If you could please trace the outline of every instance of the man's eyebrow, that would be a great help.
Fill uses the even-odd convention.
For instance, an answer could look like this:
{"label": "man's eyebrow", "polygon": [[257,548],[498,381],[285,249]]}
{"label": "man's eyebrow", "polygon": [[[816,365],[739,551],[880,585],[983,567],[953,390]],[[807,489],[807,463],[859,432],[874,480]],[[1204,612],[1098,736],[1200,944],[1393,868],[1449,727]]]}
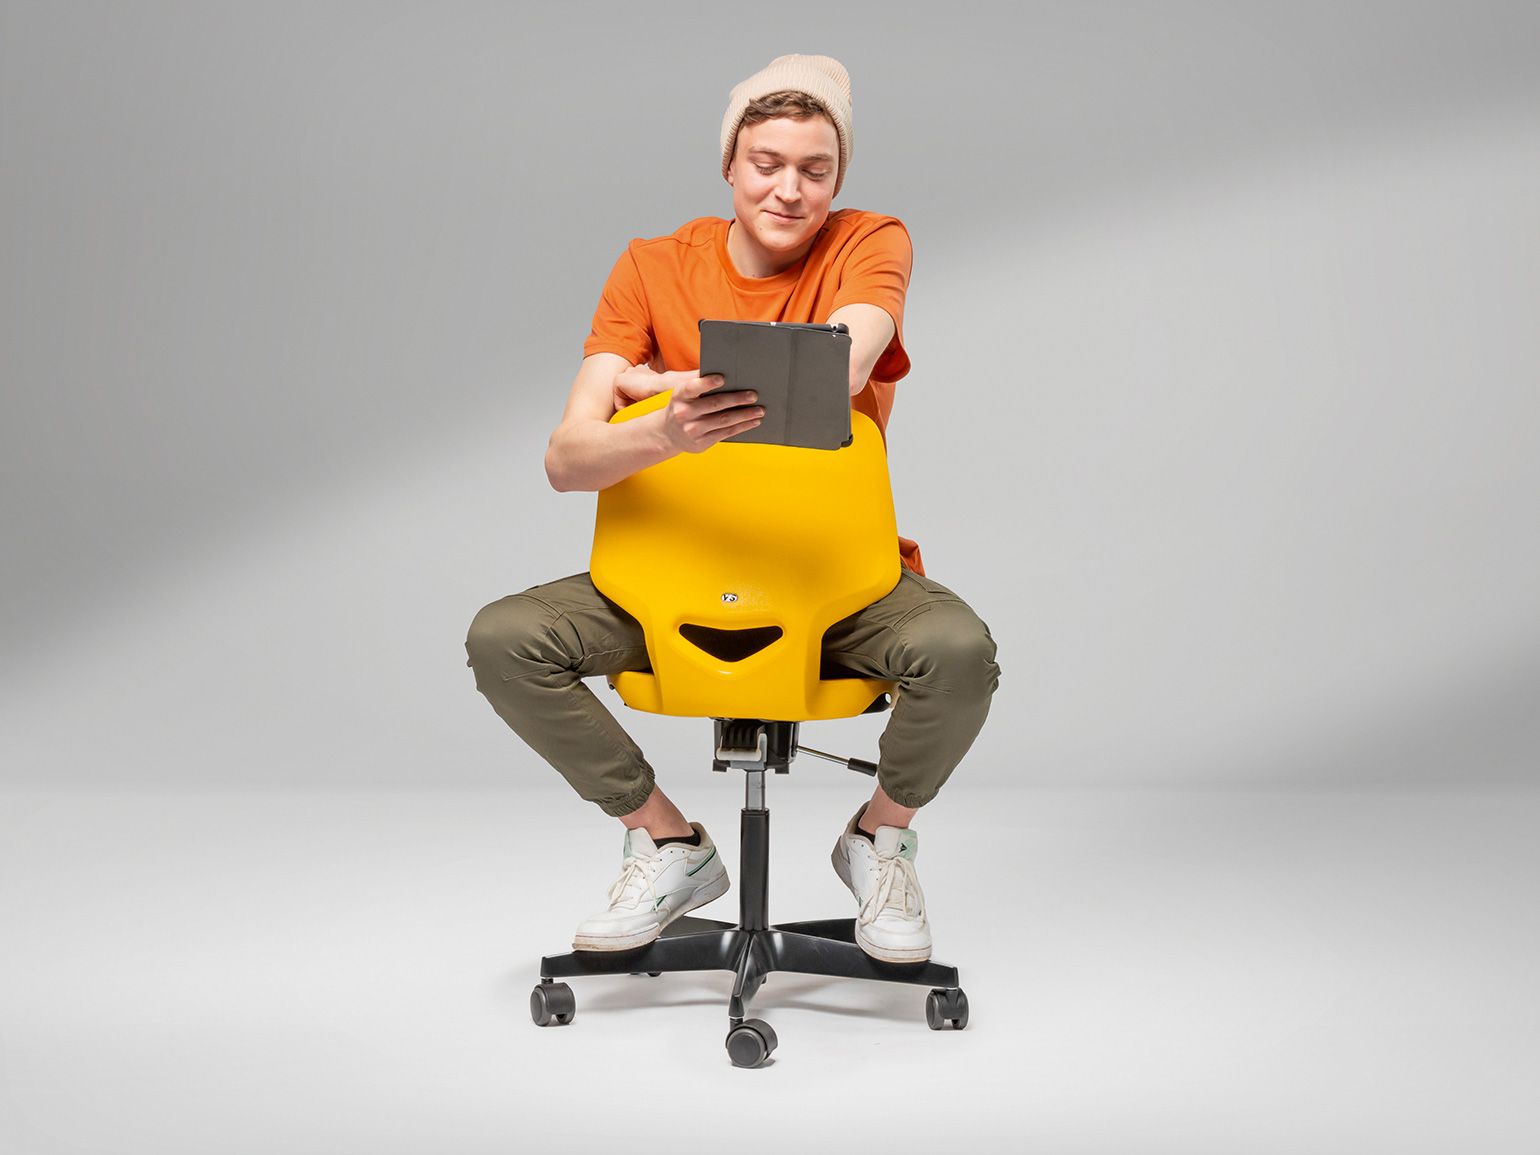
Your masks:
{"label": "man's eyebrow", "polygon": [[[784,159],[783,155],[773,149],[762,146],[756,146],[748,150],[752,153],[765,153],[777,159]],[[806,156],[803,161],[816,161],[831,162],[835,159],[831,154],[819,153]]]}

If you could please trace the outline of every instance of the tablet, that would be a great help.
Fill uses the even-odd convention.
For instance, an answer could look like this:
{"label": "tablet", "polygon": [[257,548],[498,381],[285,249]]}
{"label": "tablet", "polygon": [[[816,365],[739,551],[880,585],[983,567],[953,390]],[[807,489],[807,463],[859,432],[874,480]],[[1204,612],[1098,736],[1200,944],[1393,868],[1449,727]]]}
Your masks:
{"label": "tablet", "polygon": [[734,442],[771,444],[835,450],[851,442],[851,410],[849,384],[851,340],[847,326],[780,322],[759,322],[703,319],[699,321],[701,375],[722,374],[726,384],[705,394],[754,390],[765,413],[761,424],[723,440]]}

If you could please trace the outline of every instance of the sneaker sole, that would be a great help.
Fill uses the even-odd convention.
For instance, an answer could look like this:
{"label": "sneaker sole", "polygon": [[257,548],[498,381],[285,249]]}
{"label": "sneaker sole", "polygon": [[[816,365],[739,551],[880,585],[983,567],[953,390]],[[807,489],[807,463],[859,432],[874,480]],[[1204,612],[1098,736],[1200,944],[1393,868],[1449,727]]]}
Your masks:
{"label": "sneaker sole", "polygon": [[893,963],[921,963],[929,960],[931,953],[930,947],[902,949],[880,947],[863,936],[858,923],[855,932],[856,943],[867,955],[881,961]]}
{"label": "sneaker sole", "polygon": [[648,944],[657,939],[666,927],[683,915],[708,903],[725,894],[730,887],[730,879],[724,869],[717,879],[699,890],[683,905],[671,913],[667,919],[653,927],[622,936],[576,936],[572,943],[574,950],[599,952],[628,950]]}

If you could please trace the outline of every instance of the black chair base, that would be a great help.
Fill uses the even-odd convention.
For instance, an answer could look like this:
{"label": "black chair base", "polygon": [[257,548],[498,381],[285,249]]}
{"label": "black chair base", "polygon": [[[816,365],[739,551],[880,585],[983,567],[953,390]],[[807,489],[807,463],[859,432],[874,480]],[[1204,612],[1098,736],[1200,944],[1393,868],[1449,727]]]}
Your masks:
{"label": "black chair base", "polygon": [[732,1026],[745,1019],[747,1003],[772,971],[867,979],[953,989],[958,987],[957,968],[932,961],[909,964],[888,963],[868,956],[854,941],[854,919],[829,919],[786,923],[754,931],[723,921],[684,916],[672,923],[658,939],[641,947],[623,951],[575,951],[541,959],[541,981],[594,974],[649,974],[721,970],[737,975],[727,1009]]}
{"label": "black chair base", "polygon": [[531,994],[531,1013],[537,1025],[566,1025],[575,1015],[575,1000],[568,985],[554,980],[583,975],[642,974],[720,970],[735,973],[729,1004],[728,1051],[735,1065],[758,1066],[778,1044],[773,1030],[761,1020],[745,1018],[748,1004],[770,973],[777,971],[930,986],[925,1015],[932,1030],[950,1024],[959,1030],[967,1024],[968,1006],[954,967],[930,960],[917,963],[889,963],[869,956],[855,942],[855,918],[811,920],[771,925],[768,921],[769,812],[764,803],[764,771],[785,771],[796,751],[796,723],[731,720],[717,720],[717,769],[740,768],[747,770],[746,804],[742,811],[739,887],[740,917],[738,924],[687,915],[673,921],[654,942],[622,951],[575,951],[541,958],[540,983]]}

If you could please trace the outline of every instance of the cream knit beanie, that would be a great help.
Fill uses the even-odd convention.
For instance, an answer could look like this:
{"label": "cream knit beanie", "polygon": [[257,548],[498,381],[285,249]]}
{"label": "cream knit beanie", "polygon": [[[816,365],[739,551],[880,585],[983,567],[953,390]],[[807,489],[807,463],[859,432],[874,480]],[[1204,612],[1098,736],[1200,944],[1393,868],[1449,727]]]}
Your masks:
{"label": "cream knit beanie", "polygon": [[764,69],[732,88],[721,132],[723,177],[727,177],[735,147],[736,138],[748,104],[754,99],[784,90],[799,91],[813,97],[827,108],[836,129],[839,145],[839,164],[833,196],[838,194],[847,170],[852,148],[852,93],[848,73],[840,62],[828,56],[791,54],[776,58]]}

